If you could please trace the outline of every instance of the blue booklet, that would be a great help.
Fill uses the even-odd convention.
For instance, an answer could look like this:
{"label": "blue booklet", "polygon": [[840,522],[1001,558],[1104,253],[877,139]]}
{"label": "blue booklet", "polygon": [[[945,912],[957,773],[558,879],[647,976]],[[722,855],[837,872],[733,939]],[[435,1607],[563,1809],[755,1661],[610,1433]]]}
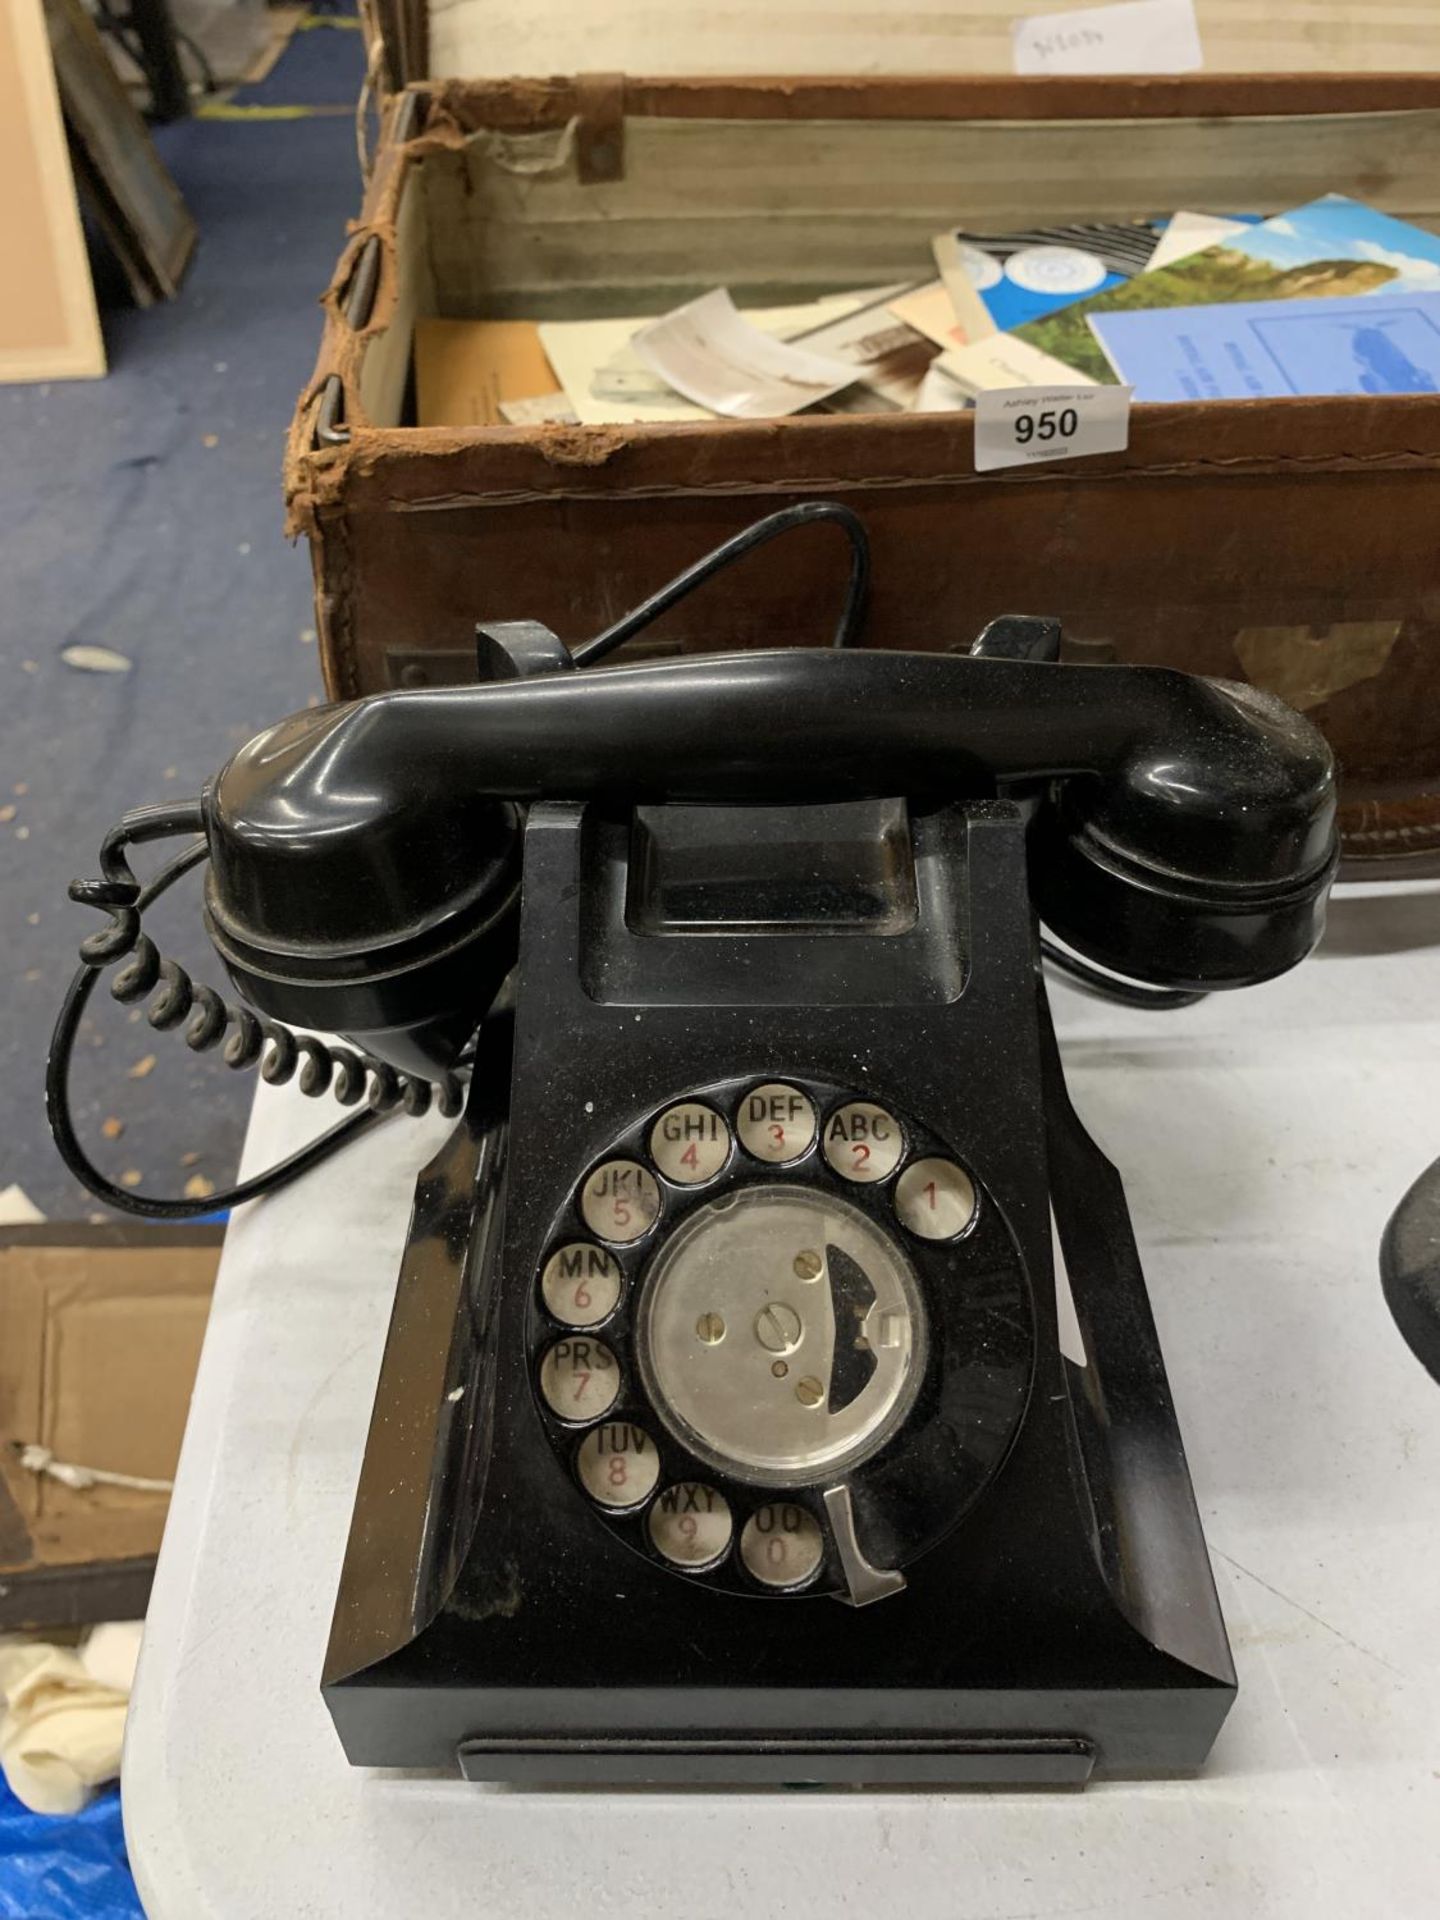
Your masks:
{"label": "blue booklet", "polygon": [[1166,402],[1282,396],[1440,392],[1440,291],[1270,301],[1090,314],[1089,325],[1122,382],[1134,386],[1136,401]]}

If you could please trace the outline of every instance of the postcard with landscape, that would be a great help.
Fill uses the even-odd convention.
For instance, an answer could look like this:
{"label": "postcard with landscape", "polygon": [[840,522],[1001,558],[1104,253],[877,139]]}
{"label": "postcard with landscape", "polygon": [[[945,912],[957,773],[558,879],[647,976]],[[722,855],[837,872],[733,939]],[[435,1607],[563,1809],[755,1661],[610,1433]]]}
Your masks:
{"label": "postcard with landscape", "polygon": [[1117,377],[1089,323],[1092,314],[1291,299],[1312,299],[1387,293],[1440,292],[1440,237],[1341,196],[1328,196],[1169,265],[1144,274],[1015,329],[1015,336],[1099,383],[1114,383]]}

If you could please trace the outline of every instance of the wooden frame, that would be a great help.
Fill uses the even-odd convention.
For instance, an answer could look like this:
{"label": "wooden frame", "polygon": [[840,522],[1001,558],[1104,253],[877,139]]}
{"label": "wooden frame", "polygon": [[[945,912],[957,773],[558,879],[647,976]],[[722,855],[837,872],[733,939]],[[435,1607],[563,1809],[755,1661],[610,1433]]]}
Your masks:
{"label": "wooden frame", "polygon": [[0,256],[6,264],[0,287],[0,383],[103,376],[106,360],[41,0],[0,0],[0,181]]}

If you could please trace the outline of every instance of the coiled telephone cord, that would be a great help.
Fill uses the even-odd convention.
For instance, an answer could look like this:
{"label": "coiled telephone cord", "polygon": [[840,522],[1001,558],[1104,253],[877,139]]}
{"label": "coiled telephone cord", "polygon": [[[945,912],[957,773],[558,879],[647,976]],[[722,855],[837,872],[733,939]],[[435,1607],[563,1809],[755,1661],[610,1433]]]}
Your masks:
{"label": "coiled telephone cord", "polygon": [[[357,1048],[334,1046],[229,1001],[160,951],[142,928],[144,911],[208,855],[203,837],[183,849],[145,886],[137,880],[126,853],[129,846],[186,833],[204,833],[199,801],[135,809],[107,834],[100,853],[101,878],[72,882],[69,897],[109,914],[109,924],[86,938],[56,1026],[47,1067],[46,1106],[56,1143],[68,1167],[89,1190],[119,1210],[149,1218],[185,1219],[215,1213],[286,1185],[380,1119],[399,1109],[417,1118],[434,1105],[446,1116],[458,1115],[464,1103],[464,1081],[455,1073],[440,1074],[434,1082],[408,1074]],[[226,1065],[238,1071],[257,1067],[266,1083],[279,1086],[297,1078],[300,1091],[311,1098],[330,1094],[343,1105],[366,1107],[266,1172],[200,1199],[153,1196],[116,1185],[97,1168],[79,1143],[69,1108],[69,1070],[81,1018],[101,973],[122,961],[128,962],[111,980],[111,996],[124,1005],[151,998],[145,1014],[151,1027],[164,1032],[183,1025],[186,1044],[200,1054],[219,1047]]]}

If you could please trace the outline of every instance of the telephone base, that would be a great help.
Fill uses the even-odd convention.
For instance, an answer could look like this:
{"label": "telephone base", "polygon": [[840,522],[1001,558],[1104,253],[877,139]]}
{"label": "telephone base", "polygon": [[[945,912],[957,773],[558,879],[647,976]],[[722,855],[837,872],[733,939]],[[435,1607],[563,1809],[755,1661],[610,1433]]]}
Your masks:
{"label": "telephone base", "polygon": [[[717,936],[634,934],[622,910],[632,833],[568,805],[530,810],[525,856],[528,909],[515,1018],[485,1023],[466,1121],[421,1178],[363,1465],[322,1686],[347,1755],[359,1766],[458,1767],[468,1778],[519,1782],[1077,1784],[1090,1774],[1190,1773],[1203,1762],[1235,1693],[1234,1672],[1121,1184],[1070,1108],[1036,960],[1019,809],[988,802],[913,818],[918,929],[847,947],[840,936],[793,935],[805,965],[756,977]],[[727,1467],[756,1442],[782,1450],[887,1409],[880,1446],[844,1469],[808,1460],[784,1494]],[[750,1399],[694,1402],[689,1454],[657,1403],[719,1376],[706,1354],[749,1367]],[[1061,1243],[1084,1364],[1061,1352],[1051,1220]],[[805,1327],[867,1314],[844,1362],[802,1347]],[[854,1177],[844,1115],[868,1114],[867,1150],[890,1162],[867,1186]],[[968,1208],[970,1229],[927,1240],[913,1202]],[[928,1353],[925,1393],[906,1404],[895,1357],[912,1338]],[[812,1555],[783,1593],[764,1586],[780,1528],[780,1550]],[[708,1183],[685,1189],[679,1143],[716,1152]],[[587,1229],[612,1249],[573,1269],[555,1265]],[[677,1114],[701,1130],[667,1137],[659,1120]],[[773,1293],[752,1297],[753,1275],[779,1271]],[[772,982],[802,982],[787,1004]]]}
{"label": "telephone base", "polygon": [[[1191,1774],[1201,1767],[1235,1697],[1235,1678],[1118,1177],[1079,1125],[1066,1097],[1052,1041],[1044,1058],[1052,1196],[1089,1365],[1060,1358],[1046,1394],[1043,1366],[1021,1440],[998,1488],[964,1526],[911,1570],[908,1595],[856,1612],[820,1598],[806,1604],[807,1638],[821,1643],[822,1685],[788,1686],[773,1606],[735,1601],[756,1630],[749,1674],[685,1674],[686,1633],[675,1627],[672,1646],[638,1633],[630,1687],[585,1685],[583,1639],[563,1601],[552,1612],[543,1579],[529,1585],[513,1566],[502,1569],[489,1618],[460,1619],[453,1596],[411,1630],[408,1603],[467,1543],[446,1538],[447,1514],[432,1507],[414,1565],[391,1566],[388,1579],[337,1613],[324,1692],[349,1759],[365,1766],[456,1766],[465,1779],[531,1785],[825,1785],[1081,1787],[1093,1776],[1151,1777]],[[464,1127],[423,1180],[374,1421],[396,1465],[428,1424],[413,1396],[416,1378],[444,1378],[447,1308],[462,1295],[461,1272],[452,1260],[447,1284],[435,1260],[475,1171],[474,1140]],[[531,1612],[553,1636],[551,1669],[488,1675],[486,1642]],[[385,1501],[366,1498],[363,1482],[353,1528],[376,1539]],[[966,1635],[977,1570],[983,1571],[983,1633]],[[367,1633],[393,1642],[357,1666],[354,1648]],[[468,1644],[476,1657],[457,1672],[453,1650]],[[907,1604],[924,1610],[921,1624],[890,1610]],[[621,1587],[616,1618],[623,1631],[629,1595]],[[1033,1445],[1047,1431],[1062,1453]]]}

